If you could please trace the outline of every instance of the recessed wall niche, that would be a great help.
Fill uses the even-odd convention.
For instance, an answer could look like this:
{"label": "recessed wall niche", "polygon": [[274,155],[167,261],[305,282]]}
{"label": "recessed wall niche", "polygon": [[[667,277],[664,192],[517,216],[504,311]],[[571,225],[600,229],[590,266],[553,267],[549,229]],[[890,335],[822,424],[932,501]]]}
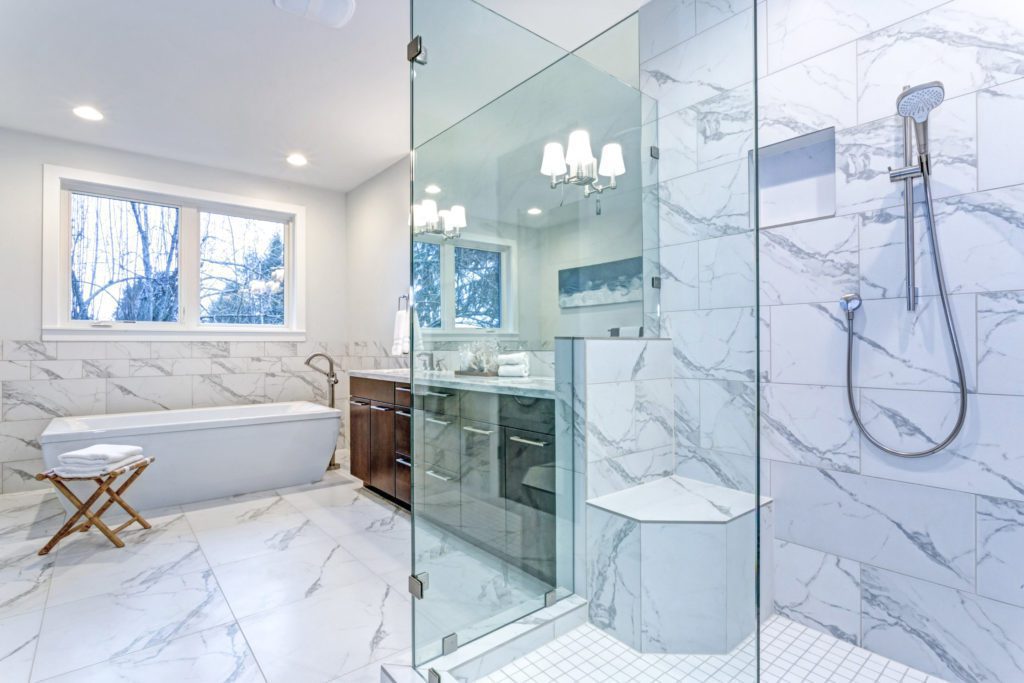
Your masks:
{"label": "recessed wall niche", "polygon": [[760,148],[758,167],[760,226],[766,228],[834,216],[836,209],[836,183],[835,128],[829,128]]}

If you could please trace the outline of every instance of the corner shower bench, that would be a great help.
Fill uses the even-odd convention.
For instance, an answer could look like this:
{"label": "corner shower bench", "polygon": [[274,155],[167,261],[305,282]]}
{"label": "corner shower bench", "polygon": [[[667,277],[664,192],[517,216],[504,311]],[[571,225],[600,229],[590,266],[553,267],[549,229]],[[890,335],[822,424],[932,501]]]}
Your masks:
{"label": "corner shower bench", "polygon": [[[754,631],[756,620],[756,534],[755,495],[679,476],[669,476],[587,501],[587,571],[591,622],[640,652],[686,654],[726,654]],[[771,498],[761,497],[762,529],[770,524]],[[762,578],[770,587],[770,575]]]}

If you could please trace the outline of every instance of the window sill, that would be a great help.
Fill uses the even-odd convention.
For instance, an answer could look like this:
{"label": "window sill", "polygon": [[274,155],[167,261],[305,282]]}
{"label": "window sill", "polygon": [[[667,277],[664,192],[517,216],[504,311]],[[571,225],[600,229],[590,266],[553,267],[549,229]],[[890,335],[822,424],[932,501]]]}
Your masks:
{"label": "window sill", "polygon": [[519,334],[513,330],[496,331],[490,330],[466,330],[462,331],[450,330],[437,330],[421,329],[421,333],[424,341],[430,342],[449,341],[461,341],[495,339],[500,339],[505,340],[518,338]]}
{"label": "window sill", "polygon": [[234,329],[222,327],[198,330],[193,329],[163,330],[148,328],[139,329],[132,325],[108,328],[80,328],[60,327],[42,328],[42,341],[160,341],[293,341],[300,342],[306,341],[306,330],[282,329]]}

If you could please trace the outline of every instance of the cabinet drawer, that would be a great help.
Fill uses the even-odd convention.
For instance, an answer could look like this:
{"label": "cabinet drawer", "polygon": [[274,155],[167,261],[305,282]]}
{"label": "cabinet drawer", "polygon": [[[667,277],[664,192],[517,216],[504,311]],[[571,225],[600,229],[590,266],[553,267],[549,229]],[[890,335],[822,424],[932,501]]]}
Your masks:
{"label": "cabinet drawer", "polygon": [[[508,554],[521,559],[521,568],[545,581],[554,582],[556,577],[557,548],[556,541],[556,510],[557,488],[569,485],[568,481],[555,482],[559,471],[555,466],[555,444],[552,436],[521,430],[505,429],[504,434],[507,526],[508,532]],[[566,470],[562,470],[562,476],[570,477]]]}
{"label": "cabinet drawer", "polygon": [[410,410],[398,406],[395,411],[395,450],[397,454],[404,455],[411,455],[412,452],[410,439],[411,435],[411,414]]}
{"label": "cabinet drawer", "polygon": [[459,473],[460,450],[459,419],[448,415],[419,411],[415,411],[416,427],[414,431],[416,442],[414,454],[427,468],[438,467],[448,472]]}
{"label": "cabinet drawer", "polygon": [[407,504],[411,504],[411,495],[412,465],[410,456],[406,455],[396,455],[395,462],[395,497],[399,500]]}
{"label": "cabinet drawer", "polygon": [[457,390],[421,385],[417,385],[413,391],[416,408],[427,412],[456,416],[460,414],[460,398]]}
{"label": "cabinet drawer", "polygon": [[411,407],[412,403],[412,392],[409,384],[396,383],[394,386],[394,404],[403,407]]}
{"label": "cabinet drawer", "polygon": [[390,495],[395,495],[395,443],[394,439],[395,419],[393,406],[373,402],[370,407],[370,435],[371,439],[370,458],[370,485],[379,490]]}
{"label": "cabinet drawer", "polygon": [[468,391],[461,394],[461,416],[472,420],[548,434],[554,433],[554,401],[550,399]]}
{"label": "cabinet drawer", "polygon": [[460,481],[457,473],[448,471],[436,466],[422,466],[417,463],[417,471],[423,470],[423,478],[417,477],[417,483],[420,487],[420,492],[416,496],[416,513],[430,520],[452,528],[460,528],[462,516],[460,493]]}
{"label": "cabinet drawer", "polygon": [[350,377],[350,395],[354,397],[359,397],[390,404],[394,402],[394,382],[389,382],[359,377]]}

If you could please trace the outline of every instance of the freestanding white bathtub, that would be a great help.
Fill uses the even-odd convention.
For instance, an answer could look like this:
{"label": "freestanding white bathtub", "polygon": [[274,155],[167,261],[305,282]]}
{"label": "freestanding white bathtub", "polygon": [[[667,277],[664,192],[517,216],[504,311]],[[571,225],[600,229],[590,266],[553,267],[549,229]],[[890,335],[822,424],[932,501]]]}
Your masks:
{"label": "freestanding white bathtub", "polygon": [[[148,509],[315,482],[321,479],[337,444],[341,417],[339,410],[308,402],[265,404],[61,418],[53,419],[40,437],[45,466],[56,467],[61,453],[100,443],[139,445],[156,460],[125,494],[126,501],[139,509]],[[73,486],[80,497],[90,492],[90,484]],[[71,505],[61,498],[69,512]]]}

